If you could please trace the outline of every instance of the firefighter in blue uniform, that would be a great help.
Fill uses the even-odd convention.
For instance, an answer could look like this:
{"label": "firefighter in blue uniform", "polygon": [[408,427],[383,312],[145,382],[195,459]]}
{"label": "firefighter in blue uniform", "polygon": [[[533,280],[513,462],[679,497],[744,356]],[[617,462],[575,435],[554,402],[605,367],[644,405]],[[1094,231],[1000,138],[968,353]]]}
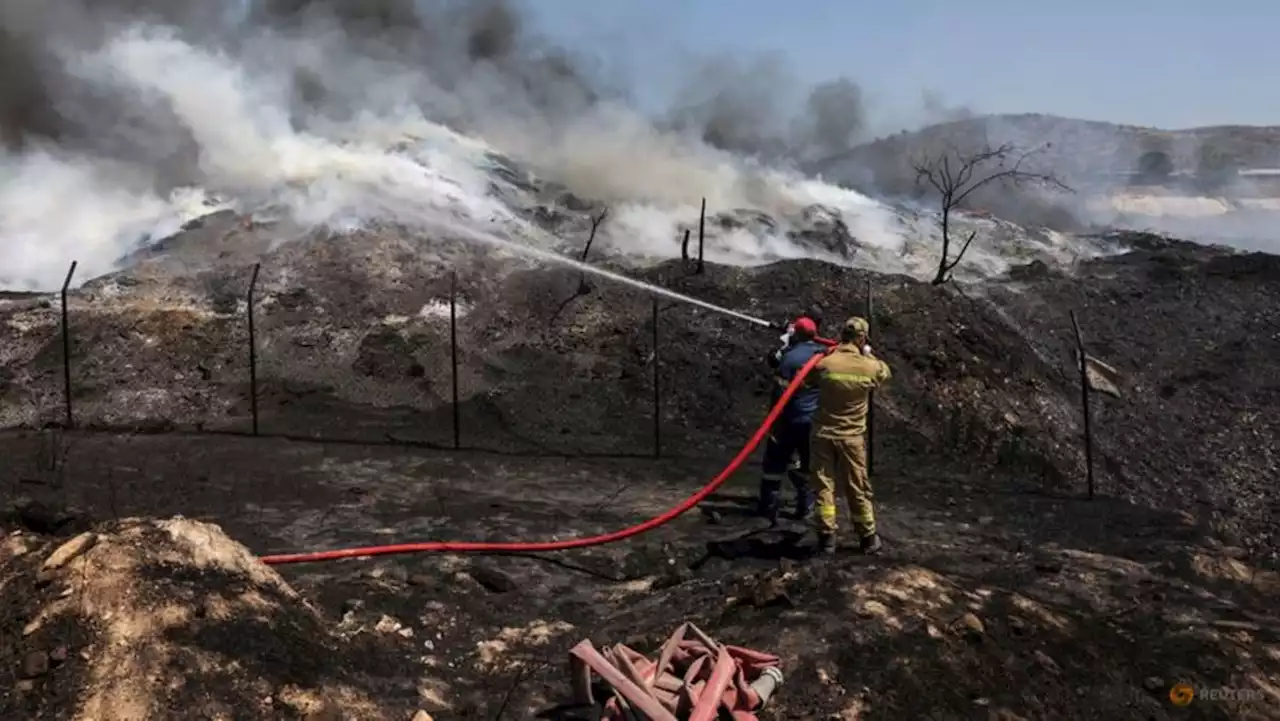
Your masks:
{"label": "firefighter in blue uniform", "polygon": [[[765,449],[757,513],[774,524],[778,520],[782,480],[789,476],[796,493],[795,519],[804,520],[813,514],[814,496],[809,484],[809,442],[811,425],[818,406],[817,388],[803,387],[793,395],[771,429]],[[797,373],[812,356],[826,352],[828,346],[817,339],[817,323],[808,316],[796,319],[785,338],[786,345],[777,357],[771,403],[775,403]]]}

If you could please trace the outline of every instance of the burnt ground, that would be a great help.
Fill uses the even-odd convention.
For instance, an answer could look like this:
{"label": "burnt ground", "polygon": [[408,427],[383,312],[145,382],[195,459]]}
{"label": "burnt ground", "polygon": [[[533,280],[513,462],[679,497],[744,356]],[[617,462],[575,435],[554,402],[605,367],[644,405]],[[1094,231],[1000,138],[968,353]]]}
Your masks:
{"label": "burnt ground", "polygon": [[[1081,718],[1280,718],[1280,622],[1273,603],[1280,586],[1275,573],[1256,570],[1188,514],[1156,511],[1115,500],[1070,500],[1027,491],[1010,478],[885,460],[877,476],[887,554],[868,560],[847,549],[827,561],[806,561],[791,524],[772,531],[745,515],[756,473],[746,470],[705,504],[718,518],[695,512],[635,541],[547,557],[414,555],[277,567],[292,586],[318,605],[329,631],[346,635],[347,656],[328,652],[335,677],[358,670],[378,678],[382,702],[407,714],[417,706],[441,718],[532,718],[566,700],[565,651],[581,638],[653,648],[683,620],[693,620],[720,640],[780,653],[788,679],[768,718]],[[246,439],[76,435],[65,440],[64,468],[82,482],[48,498],[99,514],[165,516],[179,512],[220,524],[230,535],[263,554],[430,538],[542,539],[612,530],[657,514],[701,485],[719,464],[707,461],[535,458]],[[44,718],[68,718],[75,678],[60,668],[33,691],[0,697],[0,711],[32,710],[32,694],[49,693]],[[33,643],[79,648],[76,638],[21,639],[22,597],[7,593],[3,668],[14,669]],[[1263,695],[1251,703],[1204,702],[1180,711],[1167,702],[1168,688],[1180,680],[1201,688],[1249,688]],[[265,630],[219,634],[218,651],[231,657],[260,657]],[[298,675],[299,654],[278,650],[261,663],[263,678]],[[6,457],[36,453],[38,435],[4,437]],[[358,642],[391,645],[393,651],[358,650]],[[209,703],[197,687],[189,703]]]}
{"label": "burnt ground", "polygon": [[[530,268],[475,252],[442,253],[390,230],[287,243],[261,256],[272,237],[270,229],[247,230],[224,217],[170,241],[167,255],[91,284],[71,296],[73,403],[78,427],[141,432],[246,432],[251,428],[244,296],[255,257],[264,262],[256,298],[261,431],[275,436],[452,446],[449,269],[457,269],[459,436],[464,446],[519,454],[652,454],[655,380],[651,296],[593,278],[591,293],[576,298],[577,272]],[[708,301],[773,320],[815,302],[835,316],[864,311],[864,287],[869,281],[876,299],[874,344],[897,372],[894,387],[881,398],[880,433],[909,449],[975,467],[1014,469],[1043,492],[1074,494],[1083,491],[1082,427],[1069,311],[1079,313],[1091,352],[1120,372],[1121,399],[1095,398],[1098,487],[1102,493],[1205,518],[1261,562],[1276,564],[1280,417],[1270,411],[1280,399],[1280,260],[1130,234],[1119,239],[1135,251],[1082,263],[1070,274],[1037,262],[981,285],[939,289],[906,278],[790,261],[753,269],[714,267],[697,276],[673,263],[633,274]],[[679,456],[722,455],[754,429],[767,400],[769,381],[760,360],[777,333],[683,303],[660,301],[658,373],[662,452]],[[0,426],[36,428],[63,423],[62,356],[56,299],[0,300]]]}
{"label": "burnt ground", "polygon": [[[1163,718],[1160,698],[1174,678],[1266,689],[1275,674],[1276,451],[1280,345],[1277,259],[1129,235],[1130,254],[1082,263],[1071,273],[1035,264],[983,285],[938,289],[909,280],[800,261],[690,275],[676,263],[633,273],[683,293],[772,319],[817,302],[833,317],[863,310],[864,285],[870,281],[876,300],[874,345],[896,370],[893,385],[878,398],[877,460],[891,554],[870,564],[854,558],[792,568],[775,558],[696,561],[708,539],[729,539],[752,530],[747,520],[725,513],[719,526],[692,516],[630,544],[565,556],[575,570],[545,560],[414,557],[284,569],[291,583],[320,599],[333,622],[374,623],[384,611],[421,634],[441,629],[420,663],[458,717],[492,717],[517,676],[510,659],[526,661],[510,704],[531,708],[558,695],[564,649],[580,638],[653,641],[689,617],[718,637],[790,654],[780,718],[810,718],[846,710],[849,718],[986,717],[1003,709],[1026,718],[1095,718],[1120,708],[1127,716]],[[31,296],[0,300],[0,418],[6,426],[0,484],[9,494],[63,494],[94,518],[182,513],[214,520],[257,553],[413,538],[506,538],[575,534],[614,528],[666,508],[715,472],[760,420],[769,386],[760,361],[777,334],[683,304],[661,301],[658,374],[663,458],[654,462],[651,298],[593,280],[593,291],[566,303],[580,283],[578,274],[454,253],[459,289],[459,411],[464,453],[427,452],[452,443],[447,266],[392,230],[282,245],[264,256],[257,308],[262,439],[235,438],[250,427],[243,295],[252,261],[269,246],[269,233],[222,219],[171,241],[166,257],[91,283],[71,297],[76,433],[29,430],[58,424],[63,416],[56,301]],[[1069,318],[1071,308],[1080,314],[1091,353],[1120,371],[1121,398],[1094,397],[1098,499],[1084,502],[1081,424]],[[786,589],[790,604],[725,604],[743,584]],[[1246,709],[1205,703],[1180,714],[1247,718]],[[968,608],[980,618],[983,632],[956,635],[950,626]],[[480,591],[493,568],[519,581],[513,591]],[[780,552],[746,540],[730,548],[775,557]]]}

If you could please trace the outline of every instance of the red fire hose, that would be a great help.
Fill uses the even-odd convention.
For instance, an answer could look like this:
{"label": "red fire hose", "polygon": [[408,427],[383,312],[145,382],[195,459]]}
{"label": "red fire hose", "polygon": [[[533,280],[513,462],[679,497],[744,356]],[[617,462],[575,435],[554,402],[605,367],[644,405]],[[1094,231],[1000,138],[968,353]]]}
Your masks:
{"label": "red fire hose", "polygon": [[754,434],[725,468],[700,490],[663,514],[633,526],[605,534],[558,541],[522,542],[485,542],[435,541],[353,548],[314,552],[266,556],[260,559],[264,564],[273,565],[328,561],[345,558],[410,553],[437,552],[464,553],[471,552],[494,553],[523,553],[559,551],[607,544],[619,541],[647,532],[665,524],[693,508],[728,480],[743,464],[766,436],[787,403],[800,387],[809,373],[825,354],[817,354],[802,366]]}

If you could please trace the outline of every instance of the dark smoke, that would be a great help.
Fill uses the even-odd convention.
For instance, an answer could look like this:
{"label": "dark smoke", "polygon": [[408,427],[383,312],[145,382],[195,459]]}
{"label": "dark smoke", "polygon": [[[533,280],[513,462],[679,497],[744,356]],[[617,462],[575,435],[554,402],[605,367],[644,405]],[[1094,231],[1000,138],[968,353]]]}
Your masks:
{"label": "dark smoke", "polygon": [[921,104],[924,124],[933,124],[948,123],[976,118],[976,113],[966,105],[954,106],[947,104],[940,93],[927,89],[922,91]]}
{"label": "dark smoke", "polygon": [[808,160],[832,156],[846,151],[862,140],[866,127],[866,114],[862,89],[856,84],[844,76],[815,86],[809,94],[801,134],[802,151],[800,160]]}
{"label": "dark smoke", "polygon": [[[245,12],[234,13],[232,3],[207,0],[0,0],[0,141],[9,148],[50,141],[68,150],[134,162],[157,171],[159,187],[198,181],[197,147],[172,113],[146,99],[106,92],[66,71],[59,51],[92,49],[113,29],[138,20],[175,26],[186,40],[242,54],[272,56],[271,67],[292,66],[293,118],[298,127],[318,119],[344,121],[369,110],[371,78],[387,78],[383,110],[409,102],[430,118],[463,131],[491,128],[492,118],[534,119],[549,126],[572,121],[603,101],[626,97],[626,89],[605,84],[597,59],[555,44],[533,32],[513,0],[250,0]],[[654,120],[658,127],[695,135],[711,146],[776,164],[801,166],[842,154],[869,140],[868,110],[861,87],[845,76],[804,88],[780,55],[710,57],[693,65],[667,111]],[[966,108],[948,108],[936,95],[924,94],[924,116],[938,120],[967,116]],[[293,52],[277,47],[292,42]]]}
{"label": "dark smoke", "polygon": [[761,55],[753,57],[715,57],[705,59],[688,74],[663,122],[666,127],[695,134],[708,144],[723,150],[756,157],[769,162],[802,163],[841,153],[865,139],[866,113],[862,88],[844,76],[818,84],[799,94],[795,89],[801,86],[784,60],[778,55]]}
{"label": "dark smoke", "polygon": [[[240,48],[261,29],[302,43],[322,39],[334,53],[296,67],[292,78],[298,122],[316,115],[339,120],[362,111],[364,83],[340,66],[352,54],[372,62],[426,71],[431,87],[412,87],[412,99],[431,118],[467,131],[495,113],[554,122],[575,117],[600,101],[624,98],[628,91],[605,83],[594,58],[551,43],[533,32],[513,0],[250,0],[246,14],[235,15],[232,3],[211,0],[0,0],[0,143],[11,148],[42,139],[112,157],[159,165],[170,180],[189,179],[194,147],[163,109],[147,107],[137,99],[109,96],[65,72],[57,51],[63,48],[91,49],[114,27],[137,20],[177,26],[185,38],[205,44]],[[840,154],[869,139],[864,94],[856,82],[842,76],[804,89],[781,56],[761,55],[752,57],[710,57],[696,64],[657,125],[698,136],[710,146],[776,163],[801,165]],[[925,94],[926,116],[957,117],[934,96]]]}
{"label": "dark smoke", "polygon": [[66,151],[131,162],[147,167],[159,188],[189,181],[195,178],[196,149],[188,134],[167,108],[150,106],[139,98],[108,92],[68,71],[63,56],[95,47],[112,31],[135,20],[183,27],[185,35],[210,42],[226,29],[220,2],[185,4],[169,0],[0,0],[0,148],[17,149],[32,145],[55,145]]}
{"label": "dark smoke", "polygon": [[[603,95],[588,76],[589,62],[530,34],[518,11],[506,0],[416,3],[412,0],[254,0],[246,17],[234,17],[231,4],[214,0],[193,1],[161,0],[0,0],[0,143],[14,149],[33,142],[51,141],[77,149],[150,160],[146,147],[116,138],[102,148],[104,136],[122,133],[156,138],[158,127],[132,129],[145,118],[154,121],[152,108],[131,107],[138,100],[109,97],[66,71],[59,51],[92,49],[112,30],[136,21],[175,26],[185,38],[206,45],[234,47],[256,29],[266,28],[297,38],[326,34],[344,50],[356,49],[361,57],[425,70],[442,91],[455,92],[488,83],[490,96],[545,113],[578,111]],[[343,74],[299,70],[295,79],[300,100],[313,111],[342,93]],[[171,137],[171,128],[158,134]]]}
{"label": "dark smoke", "polygon": [[785,137],[786,124],[778,97],[795,82],[782,59],[770,54],[752,58],[720,57],[707,58],[691,70],[673,98],[673,107],[668,111],[665,125],[678,131],[693,133],[714,147],[732,152],[753,155],[773,160],[784,155],[788,149]]}
{"label": "dark smoke", "polygon": [[[518,10],[509,0],[434,0],[428,3],[411,0],[257,0],[246,23],[252,27],[266,27],[286,37],[305,39],[340,37],[341,49],[354,51],[361,57],[426,72],[434,88],[421,90],[416,99],[429,117],[464,128],[475,125],[485,113],[503,112],[517,116],[533,113],[547,119],[579,112],[606,96],[617,93],[594,76],[591,59],[549,43],[532,32]],[[340,68],[300,68],[297,79],[306,113],[331,113],[343,105],[342,97],[351,90]],[[461,102],[440,102],[441,95]]]}

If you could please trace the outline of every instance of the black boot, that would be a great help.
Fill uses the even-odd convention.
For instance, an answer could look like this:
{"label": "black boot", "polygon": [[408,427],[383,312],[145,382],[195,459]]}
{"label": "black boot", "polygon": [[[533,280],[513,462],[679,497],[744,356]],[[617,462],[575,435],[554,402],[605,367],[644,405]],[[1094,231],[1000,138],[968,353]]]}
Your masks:
{"label": "black boot", "polygon": [[796,493],[796,502],[795,509],[792,515],[793,520],[804,522],[811,519],[813,515],[816,505],[816,499],[813,493],[809,488],[807,483],[803,479],[798,480],[793,476],[792,478]]}
{"label": "black boot", "polygon": [[769,525],[772,527],[778,526],[780,512],[778,506],[766,507],[763,506],[757,509],[757,516],[768,521]]}
{"label": "black boot", "polygon": [[883,545],[877,533],[873,533],[862,538],[860,544],[860,553],[867,555],[877,555],[882,552]]}
{"label": "black boot", "polygon": [[835,553],[836,549],[836,542],[835,535],[831,533],[824,533],[820,532],[818,535],[818,541],[814,552],[818,555],[831,555]]}
{"label": "black boot", "polygon": [[794,520],[801,522],[806,522],[812,519],[815,508],[813,502],[807,502],[803,501],[798,502],[793,515]]}
{"label": "black boot", "polygon": [[780,482],[770,481],[762,481],[755,511],[756,515],[769,521],[771,525],[777,525],[778,521],[780,501]]}

